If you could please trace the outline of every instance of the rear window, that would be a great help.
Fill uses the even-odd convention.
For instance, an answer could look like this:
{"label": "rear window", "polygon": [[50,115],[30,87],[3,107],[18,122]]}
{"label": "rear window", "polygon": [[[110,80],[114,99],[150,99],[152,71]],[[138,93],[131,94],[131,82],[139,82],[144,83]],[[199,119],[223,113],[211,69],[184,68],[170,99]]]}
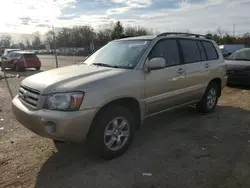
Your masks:
{"label": "rear window", "polygon": [[23,56],[25,59],[32,58],[37,58],[36,54],[23,54]]}
{"label": "rear window", "polygon": [[211,42],[206,41],[202,41],[202,43],[204,47],[205,51],[207,55],[207,59],[210,60],[214,60],[219,58],[218,55],[218,54],[214,46]]}

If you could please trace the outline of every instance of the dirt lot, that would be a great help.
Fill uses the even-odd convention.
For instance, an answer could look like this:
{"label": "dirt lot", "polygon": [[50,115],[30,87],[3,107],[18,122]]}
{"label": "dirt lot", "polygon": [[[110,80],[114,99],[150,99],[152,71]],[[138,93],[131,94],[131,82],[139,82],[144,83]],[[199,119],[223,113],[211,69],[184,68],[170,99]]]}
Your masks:
{"label": "dirt lot", "polygon": [[[26,188],[33,187],[38,188],[77,187],[92,188],[99,187],[157,188],[180,188],[207,188],[226,187],[230,188],[245,187],[250,188],[250,131],[249,127],[250,117],[250,93],[247,89],[225,88],[216,111],[208,115],[198,114],[194,108],[189,107],[160,115],[152,118],[146,122],[143,129],[137,133],[134,143],[126,154],[119,158],[111,161],[103,161],[89,156],[84,145],[60,144],[57,149],[50,140],[38,136],[25,129],[14,118],[11,113],[11,100],[4,80],[0,80],[0,187],[19,187]],[[24,77],[8,79],[12,92],[16,94],[21,81]],[[143,176],[143,173],[152,173],[152,176]]]}

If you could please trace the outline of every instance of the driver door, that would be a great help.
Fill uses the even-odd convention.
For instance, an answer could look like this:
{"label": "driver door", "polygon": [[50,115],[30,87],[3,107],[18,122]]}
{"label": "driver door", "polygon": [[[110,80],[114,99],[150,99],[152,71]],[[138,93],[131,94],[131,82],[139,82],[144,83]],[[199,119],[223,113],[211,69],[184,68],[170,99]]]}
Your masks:
{"label": "driver door", "polygon": [[180,59],[179,49],[178,44],[176,39],[164,39],[157,42],[150,53],[148,57],[148,61],[153,58],[163,57],[166,61],[167,66],[163,69],[157,70],[153,70],[145,74],[146,84],[146,112],[147,116],[151,115],[155,113],[163,111],[166,109],[174,107],[182,104],[185,99],[185,93],[184,95],[185,87],[185,82],[186,78],[185,67],[182,63]]}

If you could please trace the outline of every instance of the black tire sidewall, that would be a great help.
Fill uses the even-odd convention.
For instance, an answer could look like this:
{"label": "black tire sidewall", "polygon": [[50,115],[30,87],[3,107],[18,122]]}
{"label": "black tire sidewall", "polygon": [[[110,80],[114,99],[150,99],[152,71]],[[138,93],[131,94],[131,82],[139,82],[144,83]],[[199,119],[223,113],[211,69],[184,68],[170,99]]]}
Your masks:
{"label": "black tire sidewall", "polygon": [[21,70],[21,69],[16,63],[15,68],[15,70],[18,72],[22,71]]}
{"label": "black tire sidewall", "polygon": [[[200,112],[207,113],[214,111],[214,110],[217,105],[219,97],[219,88],[217,84],[213,82],[209,84],[204,94],[202,99],[197,105],[197,107]],[[216,101],[214,106],[212,108],[208,108],[207,103],[207,96],[209,92],[211,89],[215,89],[217,97],[216,96]]]}
{"label": "black tire sidewall", "polygon": [[[115,107],[110,107],[101,112],[101,113],[97,118],[95,122],[93,122],[93,128],[91,131],[90,135],[89,140],[91,147],[90,149],[96,154],[105,159],[112,159],[121,155],[126,151],[132,142],[134,136],[135,126],[135,119],[132,113],[129,109],[123,107],[117,106],[113,106]],[[121,117],[125,118],[128,122],[130,127],[129,126],[130,135],[127,141],[124,146],[120,149],[116,151],[109,150],[105,145],[104,140],[104,132],[106,128],[106,127],[115,117]]]}

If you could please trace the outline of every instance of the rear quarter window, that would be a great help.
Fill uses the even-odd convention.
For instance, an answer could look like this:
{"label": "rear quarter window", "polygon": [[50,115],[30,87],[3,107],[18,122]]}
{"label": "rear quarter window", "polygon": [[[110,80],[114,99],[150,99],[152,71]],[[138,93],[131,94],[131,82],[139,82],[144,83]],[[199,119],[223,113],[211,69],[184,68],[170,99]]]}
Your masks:
{"label": "rear quarter window", "polygon": [[201,59],[204,61],[206,61],[206,54],[204,48],[201,43],[201,41],[197,41],[198,46],[200,51]]}
{"label": "rear quarter window", "polygon": [[202,43],[204,47],[207,57],[207,60],[215,60],[219,58],[218,54],[214,46],[211,42],[206,41],[202,41]]}

